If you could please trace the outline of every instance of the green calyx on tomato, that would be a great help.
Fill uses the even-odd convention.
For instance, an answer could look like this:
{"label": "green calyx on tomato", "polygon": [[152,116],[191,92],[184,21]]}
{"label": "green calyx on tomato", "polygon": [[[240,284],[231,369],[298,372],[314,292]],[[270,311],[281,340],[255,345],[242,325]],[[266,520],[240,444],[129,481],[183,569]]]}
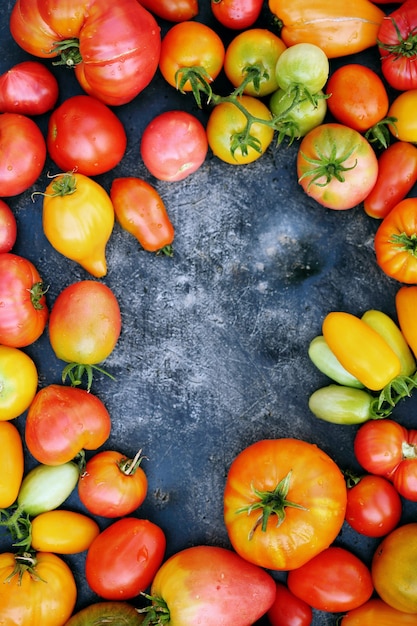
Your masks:
{"label": "green calyx on tomato", "polygon": [[33,285],[29,291],[32,304],[35,310],[42,310],[44,307],[42,300],[49,288],[45,286],[43,282],[38,282]]}
{"label": "green calyx on tomato", "polygon": [[72,387],[76,387],[82,385],[85,377],[87,379],[86,386],[87,391],[90,391],[92,386],[94,376],[94,372],[99,372],[114,381],[115,377],[111,374],[96,364],[83,364],[75,362],[67,364],[63,369],[61,379],[64,384],[68,379]]}
{"label": "green calyx on tomato", "polygon": [[373,126],[367,130],[364,136],[370,143],[375,143],[376,145],[386,149],[390,144],[391,138],[391,134],[389,128],[390,127],[396,128],[395,123],[397,122],[397,118],[392,116],[387,117],[378,122]]}
{"label": "green calyx on tomato", "polygon": [[391,16],[390,19],[397,35],[398,39],[398,43],[392,44],[383,42],[378,39],[377,43],[380,48],[387,51],[391,55],[409,58],[413,58],[417,56],[417,33],[415,29],[408,34],[406,38],[402,37],[401,31],[395,19]]}
{"label": "green calyx on tomato", "polygon": [[75,66],[82,62],[82,58],[80,53],[79,44],[79,38],[72,38],[57,42],[56,43],[50,52],[60,55],[60,60],[53,62],[53,65],[64,65],[70,68]]}
{"label": "green calyx on tomato", "polygon": [[[312,177],[308,185],[309,187],[314,184],[320,187],[324,187],[330,183],[334,178],[341,183],[345,182],[344,173],[352,170],[356,167],[357,161],[351,166],[347,167],[343,165],[351,156],[356,151],[356,145],[337,158],[337,146],[334,144],[329,155],[322,153],[318,153],[318,159],[308,157],[306,154],[302,153],[303,158],[313,167],[304,172],[299,179],[299,182],[305,178]],[[318,182],[323,176],[325,180],[322,182]]]}
{"label": "green calyx on tomato", "polygon": [[30,552],[23,552],[23,553],[15,555],[15,567],[9,575],[4,582],[9,582],[16,576],[18,576],[19,584],[21,584],[22,578],[25,572],[28,572],[33,580],[37,582],[47,582],[40,577],[36,570],[37,560],[36,555]]}
{"label": "green calyx on tomato", "polygon": [[279,526],[284,522],[286,514],[285,509],[289,507],[307,511],[306,507],[286,499],[290,487],[291,477],[291,470],[277,485],[273,491],[261,491],[253,488],[253,492],[260,499],[251,504],[238,509],[235,513],[241,513],[245,512],[249,515],[253,511],[260,510],[261,512],[250,533],[249,540],[260,525],[262,532],[266,532],[268,521],[271,515],[277,515],[277,526]]}
{"label": "green calyx on tomato", "polygon": [[170,612],[167,604],[163,598],[153,596],[142,592],[141,595],[152,603],[151,604],[141,609],[137,609],[138,613],[145,614],[145,618],[141,626],[162,625],[170,623]]}

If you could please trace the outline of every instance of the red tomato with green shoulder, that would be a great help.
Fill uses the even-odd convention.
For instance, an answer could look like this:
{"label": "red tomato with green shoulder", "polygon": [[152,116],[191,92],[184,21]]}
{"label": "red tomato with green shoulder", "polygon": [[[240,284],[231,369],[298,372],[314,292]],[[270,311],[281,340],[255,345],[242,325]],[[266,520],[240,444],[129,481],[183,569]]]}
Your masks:
{"label": "red tomato with green shoulder", "polygon": [[234,549],[244,559],[259,566],[274,570],[291,570],[299,567],[331,544],[338,534],[344,522],[347,498],[345,481],[342,473],[334,461],[318,447],[305,441],[292,438],[261,440],[247,447],[235,457],[229,469],[224,492],[224,519],[229,538]]}
{"label": "red tomato with green shoulder", "polygon": [[176,23],[191,20],[198,15],[199,9],[198,4],[198,0],[139,0],[141,5],[155,15],[165,20]]}
{"label": "red tomato with green shoulder", "polygon": [[2,307],[0,307],[0,344],[18,348],[25,347],[35,342],[43,334],[49,315],[49,310],[47,306],[45,295],[47,289],[44,285],[38,271],[32,262],[21,256],[9,252],[0,254],[0,290],[2,301]]}
{"label": "red tomato with green shoulder", "polygon": [[50,156],[57,166],[63,171],[76,171],[87,176],[99,175],[113,169],[121,160],[124,155],[127,144],[127,136],[122,122],[107,105],[91,96],[85,95],[77,95],[66,99],[62,104],[53,111],[49,119],[47,135],[47,148]]}
{"label": "red tomato with green shoulder", "polygon": [[57,80],[50,70],[42,63],[37,61],[24,61],[13,66],[0,76],[0,112],[17,113],[30,116],[43,114],[53,109],[57,101],[59,93],[59,89]]}
{"label": "red tomato with green shoulder", "polygon": [[263,0],[211,0],[211,9],[214,16],[218,22],[227,28],[237,30],[244,30],[249,28],[254,25],[261,12],[263,4]]}
{"label": "red tomato with green shoulder", "polygon": [[296,596],[289,590],[287,585],[280,582],[276,582],[276,593],[274,602],[267,614],[268,619],[271,626],[311,626],[313,617],[312,607]]}
{"label": "red tomato with green shoulder", "polygon": [[397,491],[391,482],[382,476],[368,474],[358,478],[352,484],[348,484],[346,518],[347,523],[357,532],[368,537],[381,537],[386,535],[390,532],[399,524],[402,513],[402,501]]}
{"label": "red tomato with green shoulder", "polygon": [[51,466],[63,464],[72,460],[84,449],[95,450],[105,443],[109,436],[111,428],[111,418],[104,404],[97,396],[83,389],[63,385],[51,384],[38,391],[28,410],[25,426],[25,440],[30,453],[40,463]]}
{"label": "red tomato with green shoulder", "polygon": [[108,518],[121,517],[131,514],[142,504],[146,497],[148,484],[147,477],[141,466],[143,458],[140,451],[131,459],[119,451],[111,450],[106,450],[97,453],[88,460],[78,483],[78,492],[80,500],[92,514]]}
{"label": "red tomato with green shoulder", "polygon": [[17,224],[15,216],[11,208],[7,203],[0,199],[0,254],[11,251],[15,244],[17,236]]}
{"label": "red tomato with green shoulder", "polygon": [[126,177],[113,179],[110,191],[110,197],[114,207],[116,218],[122,227],[134,236],[145,250],[152,252],[160,252],[172,256],[172,244],[174,237],[174,228],[168,214],[164,201],[154,186],[142,179],[134,177]]}
{"label": "red tomato with green shoulder", "polygon": [[271,606],[275,597],[275,583],[272,577],[262,569],[248,562],[231,550],[214,546],[198,545],[178,552],[165,561],[158,570],[153,580],[150,592],[153,605],[147,608],[147,624],[160,624],[162,618],[164,624],[170,625],[193,626],[200,624],[207,626],[249,626],[263,616]]}
{"label": "red tomato with green shoulder", "polygon": [[370,599],[374,590],[371,573],[368,567],[355,555],[345,548],[331,546],[318,554],[302,566],[289,572],[287,580],[288,587],[292,593],[306,602],[315,609],[328,612],[343,612],[351,610],[360,606]]}
{"label": "red tomato with green shoulder", "polygon": [[85,572],[88,585],[96,594],[105,599],[122,601],[136,597],[147,589],[153,580],[163,560],[166,547],[166,540],[164,532],[159,526],[148,520],[131,517],[124,517],[110,525],[95,538],[88,549],[85,564]]}
{"label": "red tomato with green shoulder", "polygon": [[16,113],[1,113],[0,121],[0,197],[9,197],[19,195],[31,187],[39,177],[43,169],[46,159],[46,143],[40,128],[30,117]]}
{"label": "red tomato with green shoulder", "polygon": [[94,626],[100,624],[122,624],[125,626],[140,626],[144,620],[144,616],[140,615],[134,606],[126,602],[116,601],[104,601],[102,602],[96,602],[82,609],[76,613],[66,622],[65,626]]}
{"label": "red tomato with green shoulder", "polygon": [[299,146],[297,158],[297,173],[299,182],[306,194],[325,207],[336,210],[344,210],[353,208],[361,203],[367,196],[375,185],[378,173],[378,163],[376,155],[370,143],[357,131],[342,124],[336,123],[324,123],[311,130],[302,140]]}
{"label": "red tomato with green shoulder", "polygon": [[417,54],[415,47],[415,36],[417,25],[417,6],[413,0],[408,0],[383,19],[378,31],[377,41],[379,53],[381,58],[381,70],[386,80],[390,86],[399,91],[405,91],[417,88],[417,70],[416,66]]}
{"label": "red tomato with green shoulder", "polygon": [[140,151],[143,162],[150,173],[157,179],[170,182],[183,180],[200,168],[204,162],[208,151],[208,142],[205,128],[198,118],[188,112],[179,110],[171,110],[158,115],[144,129],[141,140]]}

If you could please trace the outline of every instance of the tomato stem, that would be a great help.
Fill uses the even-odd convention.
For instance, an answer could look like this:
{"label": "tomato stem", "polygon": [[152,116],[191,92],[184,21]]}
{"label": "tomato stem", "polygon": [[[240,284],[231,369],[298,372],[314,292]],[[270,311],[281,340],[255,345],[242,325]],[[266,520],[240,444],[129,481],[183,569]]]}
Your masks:
{"label": "tomato stem", "polygon": [[87,391],[90,391],[92,386],[94,371],[98,371],[113,380],[116,380],[110,373],[97,365],[93,364],[86,364],[73,362],[66,365],[63,370],[62,375],[62,382],[65,383],[68,378],[72,387],[80,386],[83,382],[83,377],[87,376]]}
{"label": "tomato stem", "polygon": [[60,60],[53,62],[53,65],[64,65],[71,68],[75,66],[82,62],[82,57],[80,53],[79,42],[79,38],[72,38],[65,40],[56,42],[50,52],[52,54],[60,55]]}
{"label": "tomato stem", "polygon": [[389,17],[395,29],[398,40],[398,43],[392,44],[384,43],[378,39],[377,42],[378,47],[389,52],[390,55],[396,57],[401,57],[412,58],[417,56],[417,28],[412,29],[408,34],[406,38],[403,37],[397,23],[393,17]]}
{"label": "tomato stem", "polygon": [[400,251],[407,252],[413,256],[417,258],[417,234],[413,233],[409,235],[403,232],[399,234],[393,234],[390,238],[390,242]]}
{"label": "tomato stem", "polygon": [[[352,166],[347,167],[342,164],[352,155],[357,146],[354,146],[348,151],[339,157],[335,157],[338,147],[334,144],[329,155],[324,154],[317,148],[318,158],[311,158],[302,152],[302,155],[306,162],[310,163],[313,167],[302,174],[298,181],[308,177],[312,177],[309,182],[308,187],[314,184],[320,187],[325,187],[335,178],[341,183],[345,181],[343,174],[347,171],[353,170],[357,164],[357,159]],[[324,182],[317,182],[322,178],[324,178]]]}
{"label": "tomato stem", "polygon": [[18,576],[20,586],[24,573],[28,572],[33,580],[37,582],[47,582],[43,578],[39,576],[35,569],[37,562],[35,554],[31,552],[27,551],[20,554],[15,554],[15,566],[13,570],[5,580],[4,582],[10,582],[14,576]]}
{"label": "tomato stem", "polygon": [[142,448],[136,454],[133,459],[127,458],[128,457],[123,457],[118,464],[120,471],[127,476],[134,474],[140,465],[143,459],[147,457],[142,456]]}
{"label": "tomato stem", "polygon": [[147,594],[142,591],[141,595],[153,603],[152,604],[141,609],[136,609],[138,613],[145,614],[145,618],[141,626],[149,626],[153,625],[158,626],[162,626],[165,624],[169,624],[170,620],[170,611],[165,601],[161,598]]}
{"label": "tomato stem", "polygon": [[35,310],[43,310],[44,306],[41,301],[43,297],[48,291],[49,287],[45,287],[44,283],[38,282],[32,285],[31,289],[28,290],[30,294],[31,302]]}
{"label": "tomato stem", "polygon": [[0,527],[5,527],[15,541],[12,545],[18,547],[26,553],[30,549],[32,537],[31,534],[31,523],[29,517],[29,515],[24,512],[23,508],[18,506],[16,507],[12,507],[8,509],[0,509]]}

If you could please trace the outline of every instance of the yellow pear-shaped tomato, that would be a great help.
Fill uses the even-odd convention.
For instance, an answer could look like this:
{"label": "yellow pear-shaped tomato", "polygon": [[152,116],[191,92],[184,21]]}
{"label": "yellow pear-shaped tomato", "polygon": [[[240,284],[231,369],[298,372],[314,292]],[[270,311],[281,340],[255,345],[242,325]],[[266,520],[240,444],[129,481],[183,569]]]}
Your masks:
{"label": "yellow pear-shaped tomato", "polygon": [[53,247],[59,252],[68,258],[78,263],[94,277],[104,277],[107,272],[107,266],[105,253],[107,244],[114,226],[114,209],[110,198],[104,188],[87,176],[76,173],[67,173],[55,177],[48,186],[44,194],[43,211],[43,227],[45,235]]}

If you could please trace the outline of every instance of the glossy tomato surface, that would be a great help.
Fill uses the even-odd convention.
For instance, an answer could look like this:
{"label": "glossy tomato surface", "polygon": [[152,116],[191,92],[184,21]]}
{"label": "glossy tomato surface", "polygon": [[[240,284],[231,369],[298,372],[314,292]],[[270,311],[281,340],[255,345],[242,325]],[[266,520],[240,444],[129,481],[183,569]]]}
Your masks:
{"label": "glossy tomato surface", "polygon": [[0,76],[0,112],[18,113],[29,116],[38,115],[45,113],[53,108],[58,100],[59,90],[58,82],[55,76],[42,62],[32,61],[24,61],[13,66],[6,72]]}

